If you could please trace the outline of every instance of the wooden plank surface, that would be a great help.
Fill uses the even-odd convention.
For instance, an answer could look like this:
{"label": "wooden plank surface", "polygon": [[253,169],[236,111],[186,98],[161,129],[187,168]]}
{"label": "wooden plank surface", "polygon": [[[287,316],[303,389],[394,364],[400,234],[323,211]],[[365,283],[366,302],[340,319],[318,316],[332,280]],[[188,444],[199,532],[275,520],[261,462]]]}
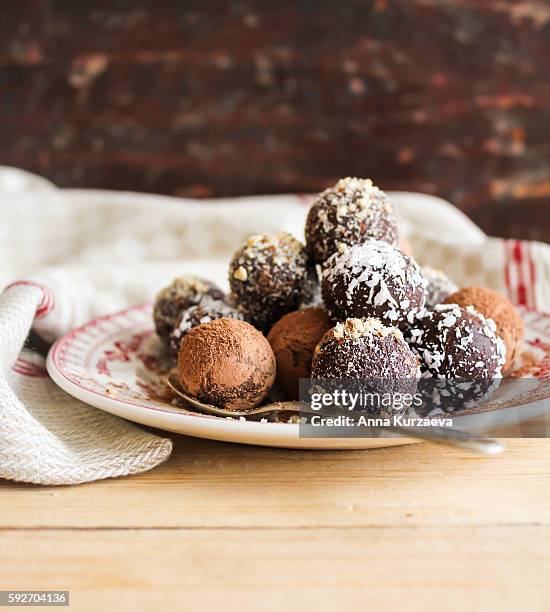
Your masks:
{"label": "wooden plank surface", "polygon": [[373,451],[308,452],[257,448],[176,437],[176,452],[168,463],[146,475],[74,487],[47,488],[0,482],[0,572],[2,588],[69,589],[75,610],[222,609],[332,609],[363,609],[368,600],[370,609],[399,609],[398,602],[409,610],[445,609],[468,610],[546,610],[550,589],[550,440],[507,440],[508,451],[499,457],[481,458],[429,444],[414,445]]}
{"label": "wooden plank surface", "polygon": [[485,610],[489,611],[548,610],[550,563],[547,547],[550,536],[550,526],[540,527],[522,527],[512,532],[509,527],[421,528],[338,528],[305,530],[301,528],[151,531],[47,532],[10,532],[4,537],[0,565],[1,580],[15,588],[71,589],[72,609],[79,610],[301,610]]}
{"label": "wooden plank surface", "polygon": [[167,464],[142,476],[72,487],[50,488],[8,484],[0,489],[0,527],[191,527],[282,527],[351,525],[355,526],[529,524],[550,522],[550,440],[509,440],[507,453],[493,457],[479,457],[451,449],[425,444],[367,451],[298,451],[234,445],[183,437],[177,437],[176,453]]}

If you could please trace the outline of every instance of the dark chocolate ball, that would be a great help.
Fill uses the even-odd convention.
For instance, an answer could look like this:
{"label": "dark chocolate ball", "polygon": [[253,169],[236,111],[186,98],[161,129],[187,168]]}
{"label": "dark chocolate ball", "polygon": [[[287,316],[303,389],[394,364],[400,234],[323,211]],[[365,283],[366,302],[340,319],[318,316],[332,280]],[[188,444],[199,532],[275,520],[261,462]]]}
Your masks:
{"label": "dark chocolate ball", "polygon": [[427,283],[426,307],[431,307],[444,302],[447,297],[458,289],[454,282],[441,270],[426,266],[423,269],[423,273]]}
{"label": "dark chocolate ball", "polygon": [[374,185],[370,179],[361,179],[348,177],[340,180],[332,187],[322,192],[314,202],[308,214],[305,231],[307,247],[314,261],[321,264],[337,251],[340,244],[351,246],[362,243],[367,239],[372,238],[396,245],[399,239],[398,218],[388,197],[384,192]]}
{"label": "dark chocolate ball", "polygon": [[243,315],[233,307],[220,300],[203,300],[203,302],[189,308],[182,313],[170,335],[170,349],[174,356],[177,356],[184,336],[192,329],[202,324],[222,318],[229,318],[243,320]]}
{"label": "dark chocolate ball", "polygon": [[402,397],[405,393],[411,396],[415,393],[420,372],[417,358],[406,343],[400,330],[394,327],[387,327],[374,317],[365,319],[348,319],[327,331],[315,350],[312,362],[312,378],[316,380],[316,384],[322,387],[327,384],[327,379],[333,379],[337,389],[388,396],[393,398],[391,404],[377,404],[372,400],[360,407],[366,411],[377,413],[383,412],[392,413],[403,412],[408,406],[397,399],[397,394]]}
{"label": "dark chocolate ball", "polygon": [[503,295],[496,291],[485,287],[466,287],[446,297],[445,303],[455,303],[461,306],[472,306],[476,311],[495,322],[497,335],[501,337],[506,347],[506,363],[503,369],[504,373],[512,367],[521,350],[524,334],[524,323],[520,314],[513,304]]}
{"label": "dark chocolate ball", "polygon": [[223,300],[225,294],[215,284],[208,280],[192,275],[185,275],[175,279],[171,284],[160,291],[155,300],[153,315],[155,326],[157,333],[164,341],[168,342],[171,333],[182,312],[206,299]]}
{"label": "dark chocolate ball", "polygon": [[325,264],[322,280],[322,293],[325,306],[332,318],[339,321],[349,318],[377,317],[387,325],[404,328],[414,320],[414,316],[423,308],[425,301],[425,281],[421,270],[414,260],[392,245],[376,240],[368,240],[363,244],[350,247],[341,247]]}
{"label": "dark chocolate ball", "polygon": [[277,382],[288,398],[299,399],[299,378],[310,378],[312,357],[314,350],[324,334],[332,325],[324,309],[317,307],[311,307],[285,314],[271,329],[267,337],[275,354],[277,365]]}
{"label": "dark chocolate ball", "polygon": [[229,277],[233,300],[246,319],[263,331],[267,331],[275,321],[288,312],[298,309],[301,304],[308,301],[311,297],[314,286],[315,270],[309,262],[304,246],[289,233],[281,232],[274,235],[253,235],[242,248],[235,253],[230,264]]}
{"label": "dark chocolate ball", "polygon": [[405,341],[401,332],[397,328],[384,326],[378,319],[372,318],[359,319],[351,318],[337,324],[325,334],[315,350],[312,362],[312,378],[357,378],[362,379],[417,378],[420,373],[418,361]]}
{"label": "dark chocolate ball", "polygon": [[413,352],[419,357],[423,375],[442,378],[469,379],[489,379],[501,376],[502,367],[505,363],[506,351],[503,341],[496,335],[496,325],[492,319],[486,318],[471,307],[461,307],[456,304],[439,304],[418,314],[414,323],[405,333],[405,337]]}

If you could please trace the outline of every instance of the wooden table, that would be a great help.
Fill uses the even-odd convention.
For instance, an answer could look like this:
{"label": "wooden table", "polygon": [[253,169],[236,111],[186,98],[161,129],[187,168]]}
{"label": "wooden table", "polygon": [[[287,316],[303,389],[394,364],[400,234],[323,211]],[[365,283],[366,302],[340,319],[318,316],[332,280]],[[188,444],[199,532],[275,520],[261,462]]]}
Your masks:
{"label": "wooden table", "polygon": [[176,436],[175,454],[167,464],[145,475],[74,487],[50,488],[19,485],[3,481],[0,485],[0,579],[3,589],[70,589],[71,609],[83,611],[296,609],[421,610],[548,610],[550,597],[550,440],[507,440],[508,451],[499,456],[484,458],[428,444],[370,451],[309,452],[240,446]]}

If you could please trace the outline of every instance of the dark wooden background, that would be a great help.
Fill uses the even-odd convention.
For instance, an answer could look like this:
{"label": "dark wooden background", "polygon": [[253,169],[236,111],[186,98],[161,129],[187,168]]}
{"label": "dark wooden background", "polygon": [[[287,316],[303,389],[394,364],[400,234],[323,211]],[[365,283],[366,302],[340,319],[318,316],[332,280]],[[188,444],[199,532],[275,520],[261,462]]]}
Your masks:
{"label": "dark wooden background", "polygon": [[370,176],[385,189],[411,189],[437,194],[453,201],[492,234],[550,240],[550,2],[546,0],[260,0],[256,2],[140,0],[2,0],[0,12],[0,163],[12,164],[46,175],[59,185],[139,190],[201,197],[319,190],[344,175]]}

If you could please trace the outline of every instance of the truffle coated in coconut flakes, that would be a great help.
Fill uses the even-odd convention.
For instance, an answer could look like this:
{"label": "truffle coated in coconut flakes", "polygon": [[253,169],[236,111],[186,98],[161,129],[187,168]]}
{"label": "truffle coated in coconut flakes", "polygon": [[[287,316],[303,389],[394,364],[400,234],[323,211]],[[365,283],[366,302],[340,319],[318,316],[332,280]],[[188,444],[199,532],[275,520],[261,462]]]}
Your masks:
{"label": "truffle coated in coconut flakes", "polygon": [[339,321],[348,318],[378,317],[385,325],[405,327],[413,321],[416,314],[423,308],[425,301],[425,280],[421,270],[414,260],[392,245],[376,240],[367,240],[364,244],[351,247],[341,246],[338,253],[334,254],[325,264],[322,280],[322,291],[324,303],[332,318]]}
{"label": "truffle coated in coconut flakes", "polygon": [[506,363],[502,371],[506,371],[511,368],[521,349],[524,335],[524,323],[520,314],[513,304],[504,295],[486,287],[466,287],[450,295],[445,299],[445,303],[455,303],[461,306],[472,306],[476,311],[495,322],[497,333],[502,339],[506,347]]}
{"label": "truffle coated in coconut flakes", "polygon": [[423,375],[428,377],[433,376],[442,378],[488,379],[500,377],[506,358],[506,351],[504,343],[497,335],[494,321],[483,316],[470,306],[463,308],[455,304],[440,304],[429,310],[425,310],[418,315],[413,325],[405,332],[405,337],[414,353],[420,358]]}
{"label": "truffle coated in coconut flakes", "polygon": [[307,247],[316,263],[322,263],[337,251],[339,244],[352,246],[370,238],[381,240],[396,245],[399,239],[397,215],[387,195],[373,184],[372,180],[347,177],[338,181],[335,185],[322,192],[313,203],[308,214],[305,231]]}

